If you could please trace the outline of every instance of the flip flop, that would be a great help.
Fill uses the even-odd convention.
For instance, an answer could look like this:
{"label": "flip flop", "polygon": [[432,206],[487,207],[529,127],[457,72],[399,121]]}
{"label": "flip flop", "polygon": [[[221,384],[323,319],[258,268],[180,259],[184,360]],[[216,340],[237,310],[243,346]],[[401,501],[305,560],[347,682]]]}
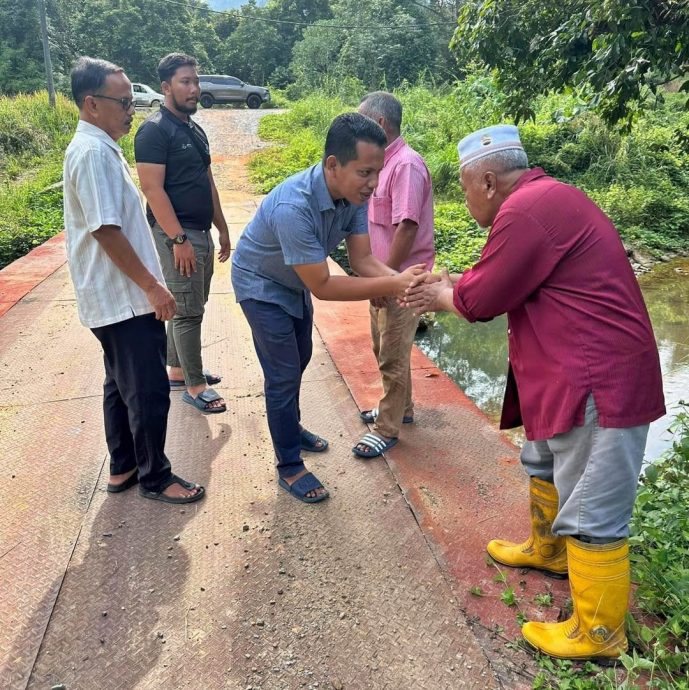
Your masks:
{"label": "flip flop", "polygon": [[[307,430],[302,428],[300,433],[301,435],[301,449],[305,451],[314,452],[324,452],[328,447],[328,441],[317,435]],[[319,446],[319,441],[321,445]]]}
{"label": "flip flop", "polygon": [[[173,504],[185,504],[197,501],[204,497],[205,493],[205,488],[193,482],[189,482],[173,474],[164,484],[159,491],[149,491],[140,486],[139,489],[139,494],[145,498]],[[177,498],[168,496],[163,493],[165,489],[175,483],[180,484],[184,489],[191,490],[195,488],[200,489],[197,493],[191,496]]]}
{"label": "flip flop", "polygon": [[[373,408],[373,409],[360,412],[360,418],[367,423],[375,423],[377,417],[379,412],[378,408]],[[410,424],[414,422],[414,417],[411,415],[404,415],[401,423]]]}
{"label": "flip flop", "polygon": [[[395,437],[386,440],[372,433],[368,433],[363,436],[356,445],[352,448],[352,452],[356,455],[363,458],[369,458],[378,457],[391,448],[396,445],[399,439]],[[362,451],[356,446],[363,445],[368,446],[370,450],[366,451]]]}
{"label": "flip flop", "polygon": [[119,484],[114,484],[108,483],[107,488],[107,493],[119,493],[125,491],[130,488],[136,485],[139,482],[138,471],[137,469],[134,473],[123,482]]}
{"label": "flip flop", "polygon": [[306,503],[316,503],[324,500],[330,496],[327,490],[322,494],[315,497],[309,497],[305,495],[310,491],[315,490],[320,488],[324,488],[320,481],[310,472],[308,472],[291,485],[287,483],[284,479],[278,477],[278,485],[299,500]]}
{"label": "flip flop", "polygon": [[[209,370],[205,369],[204,368],[203,372],[207,385],[211,386],[219,383],[223,380],[221,376],[212,374]],[[169,382],[171,390],[178,390],[186,388],[186,384],[184,380],[176,380],[170,379]]]}
{"label": "flip flop", "polygon": [[216,414],[226,412],[227,408],[225,404],[219,407],[209,407],[208,404],[223,399],[214,389],[209,388],[194,397],[186,390],[181,397],[184,402],[193,406],[203,414]]}

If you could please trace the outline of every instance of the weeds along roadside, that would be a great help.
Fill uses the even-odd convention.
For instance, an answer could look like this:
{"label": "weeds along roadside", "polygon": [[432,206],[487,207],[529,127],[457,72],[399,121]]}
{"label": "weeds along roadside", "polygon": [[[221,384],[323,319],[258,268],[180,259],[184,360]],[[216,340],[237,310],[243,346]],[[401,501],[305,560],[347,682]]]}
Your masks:
{"label": "weeds along roadside", "polygon": [[[611,129],[591,112],[581,112],[573,95],[546,96],[538,101],[536,122],[520,123],[521,135],[532,166],[542,166],[550,174],[584,189],[612,218],[627,246],[656,259],[689,252],[689,113],[683,107],[683,98],[675,94],[667,94],[664,106],[641,114],[629,134]],[[404,106],[403,136],[425,158],[433,177],[436,208],[437,265],[460,271],[475,261],[485,240],[485,233],[478,228],[467,212],[458,182],[457,142],[472,130],[501,121],[503,96],[488,77],[471,76],[456,86],[432,89],[422,85],[402,88],[395,92]],[[357,108],[358,99],[352,95],[354,86],[348,81],[343,99],[334,86],[330,93],[319,92],[290,104],[288,113],[263,117],[259,130],[262,138],[277,142],[275,147],[258,152],[250,162],[251,178],[261,192],[267,192],[288,176],[319,160],[327,127],[336,114]],[[366,92],[361,85],[357,96]]]}
{"label": "weeds along roadside", "polygon": [[[47,93],[41,92],[35,94],[21,95],[11,98],[0,96],[0,269],[63,230],[62,188],[61,184],[64,152],[74,133],[78,117],[76,105],[58,93],[55,109],[49,107]],[[120,142],[129,162],[133,161],[133,135],[138,119],[131,133]]]}
{"label": "weeds along roadside", "polygon": [[[571,97],[542,98],[536,122],[519,127],[532,165],[542,165],[547,171],[586,190],[613,218],[628,245],[657,257],[689,249],[689,157],[680,137],[689,125],[689,116],[672,96],[663,108],[643,115],[628,135],[608,129],[590,112],[570,120],[577,106]],[[647,688],[689,690],[689,515],[686,498],[689,494],[689,412],[678,416],[674,448],[650,468],[641,484],[632,524],[632,578],[637,587],[635,619],[628,619],[630,649],[616,669],[602,669],[591,663],[580,664],[540,657],[533,688],[590,690]],[[424,155],[434,179],[436,202],[437,265],[460,271],[475,261],[485,241],[485,234],[468,215],[457,182],[456,142],[471,130],[499,120],[500,98],[487,79],[476,79],[456,88],[439,92],[416,86],[397,91],[405,110],[403,134],[409,143]],[[336,114],[356,108],[356,101],[321,92],[290,104],[288,113],[263,117],[259,131],[262,138],[276,142],[276,146],[257,153],[250,162],[251,179],[265,193],[290,175],[319,160],[328,125]],[[503,601],[507,608],[516,604],[507,593]],[[347,257],[340,251],[337,260]]]}

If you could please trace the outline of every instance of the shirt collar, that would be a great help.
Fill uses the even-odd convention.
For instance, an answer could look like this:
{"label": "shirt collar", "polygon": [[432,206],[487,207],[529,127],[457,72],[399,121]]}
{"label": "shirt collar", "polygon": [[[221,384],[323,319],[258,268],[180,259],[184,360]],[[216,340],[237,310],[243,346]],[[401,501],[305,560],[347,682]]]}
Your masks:
{"label": "shirt collar", "polygon": [[400,136],[386,147],[385,151],[384,160],[384,164],[387,164],[390,159],[397,153],[398,153],[401,148],[405,146],[405,142],[402,136]]}
{"label": "shirt collar", "polygon": [[121,153],[121,149],[117,143],[103,130],[97,126],[83,120],[79,120],[77,126],[76,132],[89,135],[100,140],[119,153]]}
{"label": "shirt collar", "polygon": [[179,126],[183,127],[192,128],[194,127],[194,122],[190,116],[187,121],[184,121],[175,115],[168,109],[162,104],[159,109],[162,115]]}
{"label": "shirt collar", "polygon": [[314,168],[312,187],[318,204],[319,211],[335,209],[335,204],[328,189],[326,182],[322,163],[317,163]]}
{"label": "shirt collar", "polygon": [[517,181],[513,187],[510,193],[514,193],[518,189],[530,182],[541,177],[547,176],[545,172],[542,168],[538,167],[534,167],[523,174]]}

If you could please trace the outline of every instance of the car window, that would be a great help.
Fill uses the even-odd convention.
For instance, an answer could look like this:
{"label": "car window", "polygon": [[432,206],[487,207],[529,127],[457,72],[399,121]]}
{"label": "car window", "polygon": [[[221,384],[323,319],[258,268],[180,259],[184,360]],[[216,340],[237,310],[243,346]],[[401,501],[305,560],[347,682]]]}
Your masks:
{"label": "car window", "polygon": [[132,86],[134,92],[139,93],[143,92],[143,90],[141,86],[137,84],[133,84]]}

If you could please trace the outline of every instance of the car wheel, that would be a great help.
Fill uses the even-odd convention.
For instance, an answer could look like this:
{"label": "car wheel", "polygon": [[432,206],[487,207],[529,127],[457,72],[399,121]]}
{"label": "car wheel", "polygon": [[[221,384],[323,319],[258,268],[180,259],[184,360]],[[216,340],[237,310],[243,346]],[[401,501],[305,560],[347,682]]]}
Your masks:
{"label": "car wheel", "polygon": [[214,99],[212,95],[208,94],[202,94],[199,100],[200,103],[203,108],[211,108],[214,103]]}
{"label": "car wheel", "polygon": [[154,109],[160,108],[161,103],[160,102],[158,99],[155,99],[151,101],[150,106],[153,110]]}
{"label": "car wheel", "polygon": [[247,104],[250,109],[257,109],[261,107],[262,101],[261,97],[255,94],[253,94],[247,97]]}

